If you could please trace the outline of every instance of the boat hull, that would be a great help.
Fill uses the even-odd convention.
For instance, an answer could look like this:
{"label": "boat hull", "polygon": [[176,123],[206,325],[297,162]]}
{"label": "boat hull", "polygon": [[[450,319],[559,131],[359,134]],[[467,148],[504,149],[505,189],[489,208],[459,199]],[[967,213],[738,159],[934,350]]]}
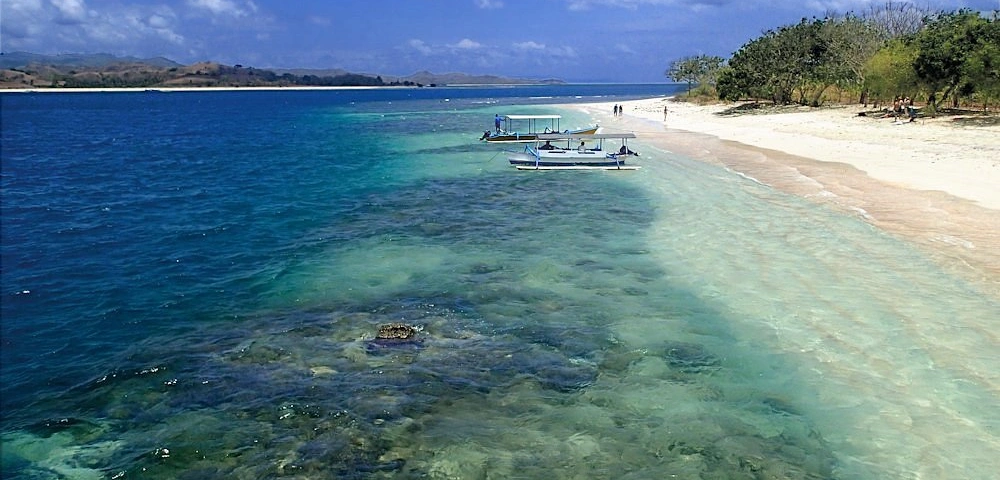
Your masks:
{"label": "boat hull", "polygon": [[508,153],[507,158],[510,164],[516,167],[544,167],[548,168],[555,167],[567,168],[582,167],[617,168],[625,165],[625,157],[607,153],[600,151],[581,151],[560,150],[558,151],[541,151],[536,155],[526,152]]}
{"label": "boat hull", "polygon": [[[492,134],[483,139],[489,143],[531,143],[538,140],[538,134],[534,133],[521,134],[515,133],[501,133],[497,134]],[[600,127],[596,126],[591,128],[563,132],[567,134],[595,134]]]}

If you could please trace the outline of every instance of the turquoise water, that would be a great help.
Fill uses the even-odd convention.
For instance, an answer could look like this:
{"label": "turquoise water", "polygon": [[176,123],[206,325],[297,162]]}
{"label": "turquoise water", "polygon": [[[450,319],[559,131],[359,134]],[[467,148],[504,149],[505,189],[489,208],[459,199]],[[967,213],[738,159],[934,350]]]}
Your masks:
{"label": "turquoise water", "polygon": [[[3,478],[989,478],[998,468],[998,342],[991,324],[1000,310],[997,301],[942,271],[919,251],[857,219],[775,191],[746,177],[639,142],[642,170],[627,172],[518,172],[506,165],[499,147],[476,142],[496,114],[562,112],[566,129],[595,122],[560,102],[613,101],[671,93],[662,86],[571,86],[550,88],[78,94],[3,94],[2,302]],[[396,321],[418,327],[417,341],[389,345],[373,341],[379,326]]]}

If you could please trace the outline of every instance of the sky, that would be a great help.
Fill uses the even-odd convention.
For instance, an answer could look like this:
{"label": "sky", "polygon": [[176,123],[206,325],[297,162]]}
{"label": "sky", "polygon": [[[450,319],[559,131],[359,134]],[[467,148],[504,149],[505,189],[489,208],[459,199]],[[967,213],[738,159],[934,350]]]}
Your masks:
{"label": "sky", "polygon": [[[51,54],[102,53],[143,58],[164,57],[184,65],[204,61],[258,68],[342,69],[356,73],[404,76],[417,72],[487,74],[530,79],[559,79],[570,82],[637,83],[668,81],[665,73],[672,60],[700,54],[728,57],[762,32],[832,12],[861,14],[873,6],[884,6],[888,0],[329,0],[0,0],[0,51]],[[984,11],[1000,10],[1000,0],[917,0],[917,7],[951,11],[963,8]]]}

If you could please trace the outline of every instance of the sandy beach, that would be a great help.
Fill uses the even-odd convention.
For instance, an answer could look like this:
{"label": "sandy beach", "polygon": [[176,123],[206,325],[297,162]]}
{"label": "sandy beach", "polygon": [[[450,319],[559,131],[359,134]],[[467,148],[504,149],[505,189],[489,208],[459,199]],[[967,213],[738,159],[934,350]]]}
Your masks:
{"label": "sandy beach", "polygon": [[[636,131],[639,141],[670,152],[721,165],[781,191],[797,195],[858,215],[879,229],[902,236],[926,250],[950,270],[982,284],[990,294],[1000,297],[1000,125],[974,117],[921,118],[912,123],[860,115],[861,106],[815,109],[794,107],[782,113],[733,115],[724,113],[734,105],[698,105],[659,98],[625,102],[622,117],[611,115],[613,103],[580,104],[574,106],[599,119],[607,131]],[[664,106],[669,110],[664,120]]]}

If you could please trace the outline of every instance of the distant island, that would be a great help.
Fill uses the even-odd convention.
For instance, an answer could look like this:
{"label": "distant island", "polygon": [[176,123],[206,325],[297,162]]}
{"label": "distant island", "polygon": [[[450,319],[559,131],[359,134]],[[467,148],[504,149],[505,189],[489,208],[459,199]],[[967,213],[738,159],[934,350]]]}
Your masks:
{"label": "distant island", "polygon": [[22,52],[0,53],[0,89],[145,88],[257,87],[364,87],[399,86],[428,87],[451,85],[500,85],[561,84],[566,83],[557,79],[536,80],[509,78],[491,75],[471,75],[460,73],[435,74],[425,71],[402,77],[373,74],[354,73],[339,69],[318,70],[314,69],[262,69],[240,65],[225,65],[213,62],[201,62],[189,65],[183,65],[162,57],[142,59],[131,57],[119,57],[108,54],[79,54],[45,55]]}

